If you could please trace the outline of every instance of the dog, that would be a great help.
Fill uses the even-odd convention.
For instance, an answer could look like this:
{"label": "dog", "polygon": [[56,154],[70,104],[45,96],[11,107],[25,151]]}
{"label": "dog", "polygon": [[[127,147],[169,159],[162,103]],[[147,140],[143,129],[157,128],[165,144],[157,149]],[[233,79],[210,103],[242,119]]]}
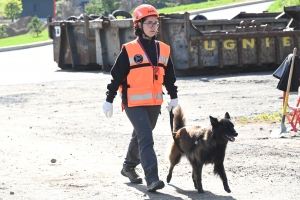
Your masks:
{"label": "dog", "polygon": [[179,104],[173,111],[174,115],[173,126],[173,136],[174,140],[172,144],[169,156],[170,165],[167,177],[167,183],[170,183],[175,165],[179,163],[182,156],[186,156],[192,166],[192,177],[195,189],[197,189],[199,193],[204,193],[202,185],[202,169],[204,164],[214,164],[214,174],[219,175],[222,180],[225,192],[231,193],[228,183],[223,162],[225,157],[226,148],[228,141],[233,142],[238,135],[234,128],[234,124],[230,120],[230,116],[228,112],[225,113],[225,117],[219,120],[209,115],[211,126],[203,129],[199,126],[186,127],[186,120],[182,109]]}

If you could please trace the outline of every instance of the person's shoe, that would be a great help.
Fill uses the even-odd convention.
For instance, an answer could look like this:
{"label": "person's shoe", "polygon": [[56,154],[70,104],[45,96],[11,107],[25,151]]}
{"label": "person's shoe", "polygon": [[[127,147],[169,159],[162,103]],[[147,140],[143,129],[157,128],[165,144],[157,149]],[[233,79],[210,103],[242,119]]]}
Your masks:
{"label": "person's shoe", "polygon": [[142,178],[140,178],[140,176],[136,173],[135,168],[131,168],[125,169],[124,168],[121,170],[121,174],[126,177],[128,177],[131,183],[135,183],[139,184],[142,183]]}
{"label": "person's shoe", "polygon": [[147,185],[147,191],[150,192],[155,192],[156,190],[164,188],[165,185],[163,181],[159,180],[155,180],[157,181],[153,181],[151,184]]}

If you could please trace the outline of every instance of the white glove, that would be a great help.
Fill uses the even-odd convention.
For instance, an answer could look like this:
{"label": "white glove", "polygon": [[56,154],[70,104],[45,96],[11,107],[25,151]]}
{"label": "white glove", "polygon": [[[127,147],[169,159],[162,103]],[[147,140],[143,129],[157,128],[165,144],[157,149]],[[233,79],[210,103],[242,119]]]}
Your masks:
{"label": "white glove", "polygon": [[173,108],[175,108],[178,104],[178,98],[174,99],[171,99],[170,103],[169,101],[167,108],[169,113],[172,109]]}
{"label": "white glove", "polygon": [[113,107],[112,103],[110,103],[106,101],[103,103],[103,111],[106,117],[110,118],[111,116],[112,118],[113,112]]}

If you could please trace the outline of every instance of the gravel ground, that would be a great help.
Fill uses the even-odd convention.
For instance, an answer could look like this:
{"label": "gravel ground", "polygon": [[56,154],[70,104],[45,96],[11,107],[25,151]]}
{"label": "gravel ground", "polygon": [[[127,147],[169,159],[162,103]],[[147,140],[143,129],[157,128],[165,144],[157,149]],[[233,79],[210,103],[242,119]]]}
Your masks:
{"label": "gravel ground", "polygon": [[[209,115],[220,118],[228,111],[232,118],[236,129],[239,134],[235,142],[229,143],[224,163],[232,194],[224,191],[221,180],[212,173],[213,166],[209,165],[204,166],[203,173],[203,182],[204,194],[198,194],[194,188],[191,178],[191,167],[185,158],[174,170],[172,181],[163,189],[155,193],[148,193],[144,184],[136,185],[130,183],[120,172],[130,138],[132,127],[124,112],[120,108],[120,97],[114,101],[114,114],[112,119],[105,118],[102,112],[102,103],[105,99],[106,85],[110,79],[109,75],[91,80],[57,81],[45,83],[25,84],[5,86],[0,86],[0,159],[1,163],[0,178],[0,199],[39,199],[192,199],[281,199],[298,199],[300,195],[299,185],[300,181],[300,133],[291,132],[282,138],[276,139],[269,137],[271,130],[280,130],[280,122],[255,122],[241,123],[241,119],[251,119],[264,113],[268,115],[277,112],[281,112],[282,102],[282,92],[275,88],[279,80],[272,76],[272,72],[261,72],[244,74],[209,76],[179,77],[177,83],[179,90],[179,101],[186,114],[188,125],[209,126]],[[170,130],[168,114],[164,104],[156,127],[154,131],[155,149],[158,157],[160,178],[165,181],[168,171],[168,163],[167,156],[172,139]],[[290,95],[290,104],[296,104],[297,95]],[[287,119],[285,125],[290,129]]]}

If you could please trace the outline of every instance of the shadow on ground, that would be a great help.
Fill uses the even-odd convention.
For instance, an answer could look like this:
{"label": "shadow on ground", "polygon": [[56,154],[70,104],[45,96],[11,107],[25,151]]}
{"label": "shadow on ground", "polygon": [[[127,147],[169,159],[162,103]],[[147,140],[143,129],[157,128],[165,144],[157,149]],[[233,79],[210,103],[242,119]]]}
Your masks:
{"label": "shadow on ground", "polygon": [[[208,191],[204,191],[206,192],[204,193],[199,194],[196,190],[184,190],[176,186],[171,184],[167,184],[164,189],[155,192],[154,193],[146,191],[146,187],[144,184],[140,184],[124,183],[129,187],[133,187],[143,193],[144,193],[145,198],[150,199],[163,199],[167,200],[170,199],[174,200],[178,200],[183,198],[184,195],[184,199],[199,199],[203,200],[207,199],[222,200],[234,200],[236,199],[230,196],[226,196],[216,195]],[[179,195],[173,195],[164,193],[164,190],[168,187],[173,187]]]}

